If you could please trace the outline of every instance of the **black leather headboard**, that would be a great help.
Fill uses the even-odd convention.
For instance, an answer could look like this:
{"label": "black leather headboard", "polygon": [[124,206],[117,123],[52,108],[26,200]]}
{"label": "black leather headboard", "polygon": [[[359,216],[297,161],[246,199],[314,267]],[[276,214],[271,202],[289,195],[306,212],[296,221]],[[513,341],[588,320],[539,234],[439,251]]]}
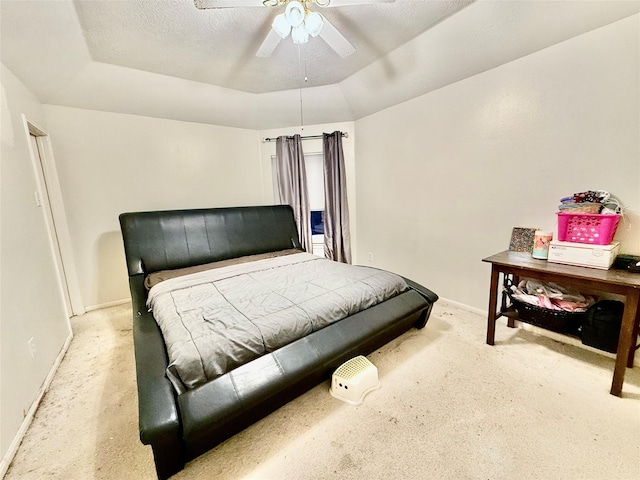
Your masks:
{"label": "black leather headboard", "polygon": [[242,256],[301,247],[291,206],[285,205],[276,206],[261,206],[124,213],[119,216],[124,243],[128,272],[129,276],[202,264]]}

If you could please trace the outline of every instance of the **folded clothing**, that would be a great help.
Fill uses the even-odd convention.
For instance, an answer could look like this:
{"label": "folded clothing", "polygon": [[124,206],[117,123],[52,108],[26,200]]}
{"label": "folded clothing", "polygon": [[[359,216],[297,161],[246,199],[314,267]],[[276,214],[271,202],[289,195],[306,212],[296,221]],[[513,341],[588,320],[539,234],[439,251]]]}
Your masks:
{"label": "folded clothing", "polygon": [[607,201],[610,197],[609,193],[605,191],[598,191],[588,190],[590,191],[575,193],[573,196],[574,203],[603,203]]}
{"label": "folded clothing", "polygon": [[558,208],[560,212],[569,213],[581,213],[596,214],[600,213],[602,208],[602,204],[598,203],[585,202],[583,203],[566,203],[560,204]]}
{"label": "folded clothing", "polygon": [[560,199],[559,211],[566,213],[599,214],[623,214],[624,208],[619,200],[608,192],[603,190],[587,190],[589,191],[575,193],[569,196],[564,197]]}
{"label": "folded clothing", "polygon": [[522,302],[547,309],[574,312],[584,312],[597,300],[592,296],[585,296],[574,289],[560,285],[554,282],[542,282],[532,279],[522,279],[516,288],[515,284],[510,287],[510,293],[511,297]]}

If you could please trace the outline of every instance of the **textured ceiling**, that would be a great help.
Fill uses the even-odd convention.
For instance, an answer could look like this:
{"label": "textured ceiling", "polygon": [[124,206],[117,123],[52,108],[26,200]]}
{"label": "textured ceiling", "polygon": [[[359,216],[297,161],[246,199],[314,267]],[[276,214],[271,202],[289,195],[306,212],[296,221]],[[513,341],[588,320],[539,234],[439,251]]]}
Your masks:
{"label": "textured ceiling", "polygon": [[179,77],[253,93],[261,93],[298,88],[305,72],[310,87],[337,83],[425,31],[441,20],[467,5],[472,0],[438,1],[412,1],[326,8],[310,7],[322,13],[356,48],[356,52],[347,58],[341,58],[320,38],[311,38],[307,44],[299,47],[288,38],[282,40],[270,58],[257,58],[255,53],[267,34],[274,16],[284,11],[283,7],[246,7],[197,10],[192,0],[168,1],[75,1],[74,5],[92,58],[96,61]]}
{"label": "textured ceiling", "polygon": [[640,0],[478,0],[474,2],[458,0],[397,0],[391,3],[321,9],[323,14],[356,48],[356,52],[343,60],[320,38],[313,38],[299,51],[288,38],[281,41],[271,58],[256,58],[255,53],[268,31],[273,16],[282,10],[262,6],[198,11],[191,0],[0,0],[0,60],[42,103],[252,129],[267,129],[302,125],[319,124],[356,120],[391,106],[512,61],[607,24],[639,13]]}

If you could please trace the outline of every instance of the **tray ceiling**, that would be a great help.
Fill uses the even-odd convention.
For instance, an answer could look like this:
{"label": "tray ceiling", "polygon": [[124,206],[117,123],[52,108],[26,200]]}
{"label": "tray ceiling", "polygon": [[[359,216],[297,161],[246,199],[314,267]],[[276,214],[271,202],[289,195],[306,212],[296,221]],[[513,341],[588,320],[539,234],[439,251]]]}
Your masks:
{"label": "tray ceiling", "polygon": [[269,59],[254,56],[279,9],[264,7],[198,10],[191,0],[68,0],[44,1],[2,0],[0,4],[1,60],[43,103],[257,129],[300,125],[300,98],[304,98],[305,124],[351,121],[487,70],[639,12],[640,1],[581,1],[399,0],[389,3],[321,9],[322,14],[357,48],[355,54],[341,59],[319,36],[300,48],[285,38]]}

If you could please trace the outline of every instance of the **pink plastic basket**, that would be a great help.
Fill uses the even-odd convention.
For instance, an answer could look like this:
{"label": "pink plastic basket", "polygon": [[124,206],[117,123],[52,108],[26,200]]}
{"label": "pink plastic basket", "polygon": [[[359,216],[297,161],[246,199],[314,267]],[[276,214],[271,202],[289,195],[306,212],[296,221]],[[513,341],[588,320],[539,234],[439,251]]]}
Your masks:
{"label": "pink plastic basket", "polygon": [[616,229],[620,219],[620,215],[582,214],[575,214],[558,212],[558,240],[562,241],[591,244],[603,245],[607,245],[611,243],[615,234]]}

